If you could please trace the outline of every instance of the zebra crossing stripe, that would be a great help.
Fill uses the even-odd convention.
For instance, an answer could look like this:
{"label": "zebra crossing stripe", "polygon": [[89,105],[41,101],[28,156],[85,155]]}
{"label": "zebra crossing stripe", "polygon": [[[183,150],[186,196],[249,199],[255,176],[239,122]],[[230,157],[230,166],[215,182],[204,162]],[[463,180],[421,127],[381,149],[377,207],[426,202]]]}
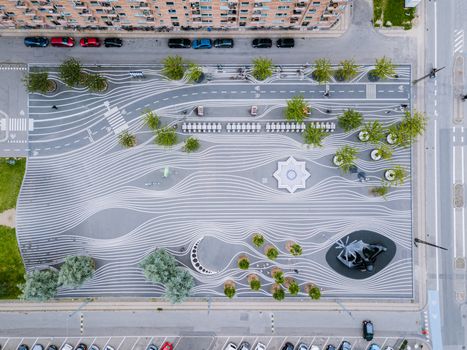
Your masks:
{"label": "zebra crossing stripe", "polygon": [[0,119],[0,130],[3,131],[33,131],[34,127],[34,123],[33,119],[21,118],[11,118],[7,119],[3,118],[4,119]]}
{"label": "zebra crossing stripe", "polygon": [[366,99],[376,99],[376,84],[367,84],[366,87]]}
{"label": "zebra crossing stripe", "polygon": [[113,130],[115,134],[118,134],[127,129],[128,129],[128,125],[122,116],[120,111],[119,111],[118,107],[113,107],[104,114]]}

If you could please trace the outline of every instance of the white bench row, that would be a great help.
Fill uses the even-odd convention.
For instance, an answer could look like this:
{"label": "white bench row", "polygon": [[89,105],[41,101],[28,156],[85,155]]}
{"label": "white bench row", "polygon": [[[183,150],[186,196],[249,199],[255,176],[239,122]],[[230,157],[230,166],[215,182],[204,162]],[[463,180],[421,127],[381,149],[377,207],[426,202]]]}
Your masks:
{"label": "white bench row", "polygon": [[269,123],[270,122],[266,123],[266,132],[302,132],[304,131],[306,126],[305,123],[289,123],[281,122],[273,123],[275,122]]}
{"label": "white bench row", "polygon": [[260,123],[227,123],[226,128],[227,132],[260,132],[261,128],[261,127]]}
{"label": "white bench row", "polygon": [[336,128],[336,124],[333,122],[312,122],[310,123],[312,127],[325,130],[327,132],[334,132]]}
{"label": "white bench row", "polygon": [[200,123],[183,123],[182,126],[182,131],[185,132],[221,132],[222,128],[222,127],[221,123],[206,123],[204,122],[202,123],[198,122]]}

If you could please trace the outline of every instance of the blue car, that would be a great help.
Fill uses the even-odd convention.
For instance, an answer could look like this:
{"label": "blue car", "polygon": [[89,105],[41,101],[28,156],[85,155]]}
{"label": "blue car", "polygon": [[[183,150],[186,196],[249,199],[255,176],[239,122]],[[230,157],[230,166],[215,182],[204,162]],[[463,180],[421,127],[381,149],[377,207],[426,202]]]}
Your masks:
{"label": "blue car", "polygon": [[194,39],[192,43],[192,48],[195,49],[211,49],[212,47],[212,43],[211,39]]}
{"label": "blue car", "polygon": [[26,37],[25,36],[24,41],[25,46],[30,47],[46,47],[49,45],[49,41],[47,38],[43,37]]}

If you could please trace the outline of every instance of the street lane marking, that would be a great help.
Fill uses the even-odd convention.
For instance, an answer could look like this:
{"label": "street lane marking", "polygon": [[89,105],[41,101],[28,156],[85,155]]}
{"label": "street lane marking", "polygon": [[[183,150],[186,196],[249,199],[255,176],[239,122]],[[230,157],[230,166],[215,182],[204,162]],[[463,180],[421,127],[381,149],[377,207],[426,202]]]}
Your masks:
{"label": "street lane marking", "polygon": [[[437,121],[435,118],[434,123],[434,168],[435,198],[435,236],[435,244],[438,245],[438,195],[437,190],[438,192],[437,159]],[[436,275],[436,291],[439,291],[439,249],[435,249]],[[436,6],[436,1],[435,4]]]}

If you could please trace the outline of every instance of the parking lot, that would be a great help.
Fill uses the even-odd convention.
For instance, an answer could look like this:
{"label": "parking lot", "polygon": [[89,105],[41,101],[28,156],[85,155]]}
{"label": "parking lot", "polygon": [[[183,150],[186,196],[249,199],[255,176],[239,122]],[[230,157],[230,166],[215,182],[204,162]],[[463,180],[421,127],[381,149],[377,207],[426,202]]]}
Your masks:
{"label": "parking lot", "polygon": [[[0,343],[2,350],[16,350],[20,344],[27,344],[31,350],[35,344],[42,344],[45,349],[52,344],[60,348],[67,343],[75,347],[80,343],[86,344],[88,348],[92,345],[96,345],[102,350],[107,346],[111,346],[114,350],[145,350],[149,344],[154,344],[159,347],[166,341],[173,343],[175,350],[221,350],[225,348],[228,343],[232,342],[237,345],[244,341],[250,342],[252,349],[260,342],[264,344],[267,350],[280,350],[286,342],[290,342],[296,346],[300,343],[304,343],[309,347],[316,345],[320,349],[324,349],[329,343],[338,346],[344,339],[350,342],[353,350],[366,350],[373,343],[379,344],[383,350],[387,346],[394,347],[395,350],[403,339],[392,337],[377,337],[372,342],[368,342],[359,337],[355,337],[297,336],[288,337],[278,336],[250,336],[240,337],[192,336],[189,335],[185,336],[156,336],[134,337],[130,336],[124,337],[107,337],[103,336],[95,337],[57,337],[31,338],[27,337],[23,338],[0,338]],[[416,344],[416,339],[409,340],[409,344]]]}

